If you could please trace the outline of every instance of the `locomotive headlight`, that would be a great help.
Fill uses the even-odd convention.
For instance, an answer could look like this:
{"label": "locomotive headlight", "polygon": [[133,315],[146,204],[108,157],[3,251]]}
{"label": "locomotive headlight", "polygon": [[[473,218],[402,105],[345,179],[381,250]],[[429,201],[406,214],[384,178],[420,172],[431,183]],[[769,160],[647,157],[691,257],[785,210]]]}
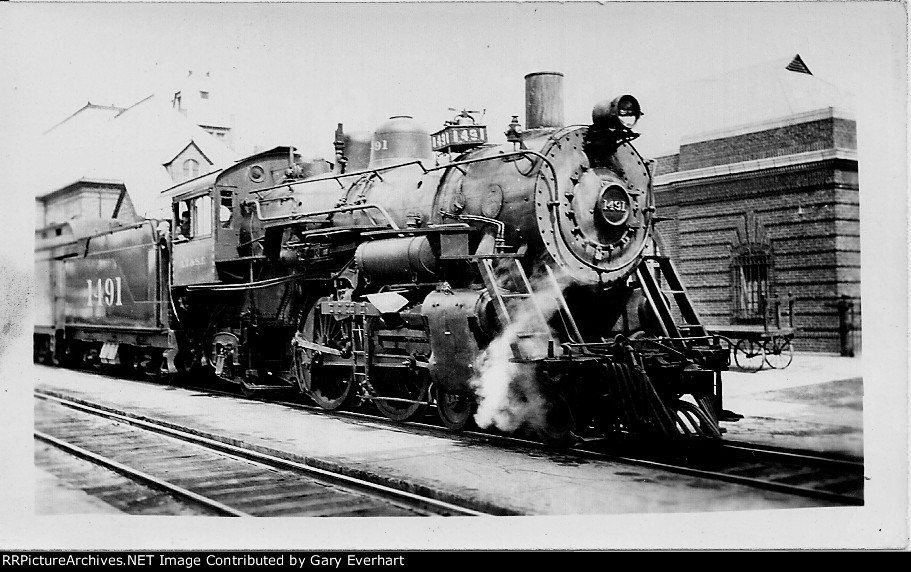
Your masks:
{"label": "locomotive headlight", "polygon": [[617,116],[620,123],[626,128],[631,129],[638,121],[641,115],[641,111],[637,100],[630,95],[620,97],[617,106]]}
{"label": "locomotive headlight", "polygon": [[630,130],[638,121],[642,114],[638,101],[632,95],[625,95],[619,97],[612,101],[612,110],[620,124]]}
{"label": "locomotive headlight", "polygon": [[636,98],[630,95],[623,95],[614,99],[609,102],[605,101],[599,103],[594,107],[592,115],[594,124],[614,128],[630,129],[635,126],[639,119],[643,114],[640,106]]}

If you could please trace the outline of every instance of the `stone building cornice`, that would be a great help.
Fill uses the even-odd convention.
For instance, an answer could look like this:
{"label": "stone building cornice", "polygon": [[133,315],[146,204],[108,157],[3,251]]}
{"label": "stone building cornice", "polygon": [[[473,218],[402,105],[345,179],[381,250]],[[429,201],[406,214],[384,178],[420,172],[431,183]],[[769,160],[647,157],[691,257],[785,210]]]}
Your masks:
{"label": "stone building cornice", "polygon": [[697,180],[729,175],[733,175],[821,162],[834,159],[842,159],[857,162],[857,152],[853,149],[825,149],[782,156],[751,160],[728,164],[676,172],[656,176],[653,183],[655,187],[659,187],[681,182]]}

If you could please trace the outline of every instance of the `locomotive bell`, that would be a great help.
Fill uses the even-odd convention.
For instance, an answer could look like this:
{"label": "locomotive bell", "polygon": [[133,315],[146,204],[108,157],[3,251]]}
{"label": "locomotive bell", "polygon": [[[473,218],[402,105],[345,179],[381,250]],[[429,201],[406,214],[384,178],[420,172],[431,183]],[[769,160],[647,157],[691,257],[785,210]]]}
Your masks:
{"label": "locomotive bell", "polygon": [[374,133],[371,147],[369,168],[380,168],[416,160],[432,163],[434,159],[429,132],[410,116],[394,116],[379,126]]}

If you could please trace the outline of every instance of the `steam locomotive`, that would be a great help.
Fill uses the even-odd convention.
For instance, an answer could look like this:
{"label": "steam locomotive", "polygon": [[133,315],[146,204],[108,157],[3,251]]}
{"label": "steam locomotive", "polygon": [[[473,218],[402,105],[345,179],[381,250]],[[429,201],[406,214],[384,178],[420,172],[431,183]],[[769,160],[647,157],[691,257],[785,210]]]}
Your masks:
{"label": "steam locomotive", "polygon": [[503,145],[487,144],[487,127],[465,111],[432,135],[408,116],[393,117],[370,134],[335,132],[336,161],[304,160],[287,146],[251,156],[220,172],[213,181],[174,196],[171,224],[146,220],[75,230],[68,240],[40,247],[45,289],[63,299],[50,326],[36,333],[36,359],[122,363],[154,373],[204,371],[250,392],[294,388],[326,410],[357,406],[372,407],[393,420],[411,420],[433,406],[446,426],[456,431],[472,423],[505,431],[531,431],[550,443],[565,443],[579,436],[625,433],[666,438],[719,437],[721,373],[727,368],[729,351],[705,331],[670,260],[659,252],[655,226],[657,218],[649,165],[631,144],[642,109],[630,94],[594,105],[591,125],[563,126],[562,73],[543,72],[526,75],[526,125],[513,116]]}

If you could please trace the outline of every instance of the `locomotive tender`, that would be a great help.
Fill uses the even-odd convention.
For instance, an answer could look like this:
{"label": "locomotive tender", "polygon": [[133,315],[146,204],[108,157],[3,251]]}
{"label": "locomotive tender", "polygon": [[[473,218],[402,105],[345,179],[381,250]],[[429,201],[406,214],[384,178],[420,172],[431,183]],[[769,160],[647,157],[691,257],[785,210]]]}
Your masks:
{"label": "locomotive tender", "polygon": [[[409,117],[393,117],[369,135],[336,131],[336,162],[303,161],[287,146],[249,157],[222,171],[214,180],[175,197],[172,232],[153,241],[155,221],[137,221],[131,231],[115,229],[87,238],[58,262],[72,287],[54,335],[36,338],[36,344],[59,357],[69,355],[113,363],[126,361],[171,372],[201,368],[248,391],[296,388],[326,410],[368,403],[393,420],[411,419],[433,405],[446,426],[459,430],[472,421],[506,431],[531,430],[548,442],[563,443],[577,435],[607,435],[617,432],[659,437],[700,436],[719,438],[720,382],[729,354],[702,326],[670,261],[655,251],[656,212],[649,167],[631,144],[641,109],[629,94],[594,106],[591,125],[563,126],[562,73],[544,72],[526,75],[526,126],[513,117],[504,146],[486,143],[486,129],[465,112],[432,136]],[[148,304],[143,324],[121,323],[124,306],[135,308]],[[145,239],[126,244],[126,233],[143,228]]]}

